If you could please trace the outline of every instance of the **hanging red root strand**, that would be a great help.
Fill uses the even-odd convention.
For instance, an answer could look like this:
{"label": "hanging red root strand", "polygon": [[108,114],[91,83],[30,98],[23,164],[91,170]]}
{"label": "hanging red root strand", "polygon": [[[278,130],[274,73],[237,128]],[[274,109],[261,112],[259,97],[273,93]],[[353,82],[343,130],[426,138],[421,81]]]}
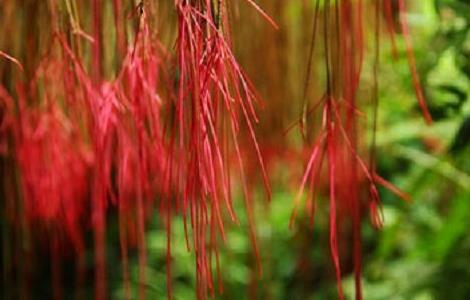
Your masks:
{"label": "hanging red root strand", "polygon": [[250,5],[256,9],[267,22],[277,30],[279,27],[275,21],[257,4],[256,4],[254,0],[246,0]]}
{"label": "hanging red root strand", "polygon": [[400,22],[405,42],[408,61],[410,67],[414,88],[415,88],[416,96],[424,118],[428,125],[432,124],[432,118],[427,106],[420,80],[416,65],[415,58],[413,51],[413,47],[411,39],[411,35],[407,20],[405,15],[407,11],[406,9],[405,0],[398,0],[400,16]]}
{"label": "hanging red root strand", "polygon": [[20,69],[20,70],[24,72],[24,68],[22,64],[15,58],[0,50],[0,57],[2,57],[12,62],[17,65]]}
{"label": "hanging red root strand", "polygon": [[398,57],[398,53],[396,43],[396,39],[395,34],[396,36],[395,22],[393,18],[393,0],[383,0],[383,9],[386,22],[386,27],[390,37],[392,49],[392,54],[395,59]]}

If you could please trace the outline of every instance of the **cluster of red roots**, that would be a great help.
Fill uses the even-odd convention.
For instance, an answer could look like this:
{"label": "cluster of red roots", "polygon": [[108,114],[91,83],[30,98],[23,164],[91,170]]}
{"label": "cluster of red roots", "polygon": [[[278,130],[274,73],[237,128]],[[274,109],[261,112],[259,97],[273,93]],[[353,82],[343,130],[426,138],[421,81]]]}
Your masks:
{"label": "cluster of red roots", "polygon": [[[390,34],[393,52],[396,53],[395,37],[396,31],[392,5],[397,5],[400,13],[406,12],[404,0],[393,1],[389,0],[369,2],[360,0],[326,1],[316,0],[315,7],[310,57],[314,56],[316,48],[321,48],[323,59],[314,62],[325,70],[326,78],[324,82],[324,90],[320,92],[322,96],[311,105],[305,100],[303,115],[300,120],[301,130],[312,128],[317,133],[313,143],[291,221],[295,218],[303,192],[306,187],[311,191],[306,199],[306,207],[313,223],[320,176],[328,177],[330,249],[337,280],[339,298],[343,300],[343,292],[341,282],[341,267],[338,236],[339,228],[345,224],[352,227],[352,249],[354,264],[356,299],[362,299],[361,284],[361,222],[365,204],[368,206],[372,223],[375,227],[380,228],[383,220],[377,184],[385,187],[403,199],[408,200],[408,196],[376,173],[375,150],[375,137],[379,87],[378,76],[379,68],[380,32],[384,26]],[[431,117],[425,103],[415,64],[407,21],[401,16],[399,23],[405,39],[407,53],[418,101],[427,122],[431,123]],[[361,78],[366,51],[370,51],[373,63],[372,74],[374,79],[370,99],[358,99]],[[372,140],[368,149],[362,135],[366,121],[372,132]],[[371,34],[373,42],[372,49],[367,49],[365,41],[366,34]],[[364,103],[373,108],[369,116],[363,112]],[[365,10],[371,17],[364,19]],[[314,61],[310,61],[308,75],[310,77],[310,68]],[[311,79],[307,77],[306,88]],[[386,22],[382,24],[382,14]],[[365,30],[368,26],[374,30]],[[326,162],[326,168],[321,167]]]}
{"label": "cluster of red roots", "polygon": [[[28,76],[20,61],[2,51],[0,58],[17,66],[20,78],[8,89],[0,85],[2,155],[12,158],[11,177],[17,178],[17,192],[8,192],[5,204],[6,218],[32,235],[43,234],[53,254],[55,296],[60,299],[60,253],[69,248],[77,258],[77,281],[84,281],[84,234],[90,227],[93,232],[95,271],[95,298],[106,299],[106,231],[107,217],[113,208],[117,208],[126,297],[130,297],[128,247],[137,248],[139,255],[139,299],[145,298],[146,273],[145,223],[157,213],[167,230],[167,275],[168,297],[171,298],[171,235],[172,215],[183,215],[187,248],[194,252],[197,283],[197,297],[203,299],[217,290],[212,270],[219,271],[218,243],[225,240],[224,219],[238,222],[232,199],[233,160],[243,192],[248,219],[253,218],[247,180],[244,170],[244,150],[238,140],[242,131],[248,136],[269,198],[270,190],[262,154],[255,135],[255,125],[258,121],[256,106],[260,100],[232,52],[226,1],[219,0],[176,0],[177,36],[174,58],[159,41],[149,20],[153,16],[142,1],[127,16],[135,22],[132,42],[126,43],[121,1],[113,1],[116,24],[116,41],[120,67],[112,80],[103,75],[102,1],[92,0],[92,34],[84,33],[72,12],[75,8],[66,1],[71,20],[68,26],[61,25],[55,1],[48,1],[51,22],[50,47]],[[392,14],[392,1],[316,0],[309,70],[317,64],[326,74],[321,98],[310,105],[306,100],[300,128],[316,133],[293,213],[293,221],[305,188],[310,189],[305,206],[313,221],[320,176],[326,175],[330,213],[330,248],[338,282],[339,297],[343,298],[337,231],[343,223],[350,222],[353,229],[353,250],[357,300],[361,298],[361,223],[364,203],[367,198],[373,224],[380,227],[382,217],[376,184],[382,184],[406,199],[404,194],[376,174],[374,140],[368,150],[361,136],[364,100],[357,100],[366,49],[366,33],[374,37],[374,85],[370,104],[373,108],[371,128],[374,132],[378,99],[379,36],[382,14],[394,45],[396,26]],[[418,99],[426,119],[430,121],[419,83],[407,24],[403,18],[401,24]],[[246,1],[276,28],[274,21],[252,0]],[[257,258],[258,252],[252,226],[250,233]],[[322,53],[323,60],[313,60],[316,50]],[[90,54],[86,60],[81,45],[88,47]],[[398,0],[399,10],[405,12],[404,0]],[[175,62],[174,73],[164,67]],[[371,17],[364,18],[366,8]]]}

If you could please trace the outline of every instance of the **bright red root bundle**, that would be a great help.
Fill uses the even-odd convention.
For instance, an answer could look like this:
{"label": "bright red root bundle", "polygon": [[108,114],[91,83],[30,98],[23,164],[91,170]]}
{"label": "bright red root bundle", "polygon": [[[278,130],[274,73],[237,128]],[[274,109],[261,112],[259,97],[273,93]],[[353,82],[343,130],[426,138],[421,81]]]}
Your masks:
{"label": "bright red root bundle", "polygon": [[[237,135],[240,130],[240,120],[244,121],[255,148],[267,191],[269,191],[268,181],[261,153],[257,143],[253,127],[257,120],[254,106],[257,100],[250,83],[237,63],[230,49],[225,27],[227,23],[225,11],[225,1],[189,1],[176,1],[178,20],[177,57],[178,65],[178,90],[174,104],[175,116],[170,135],[170,157],[178,157],[170,161],[170,178],[175,176],[182,195],[177,197],[176,206],[190,223],[192,234],[192,244],[196,257],[197,291],[198,298],[205,298],[208,289],[213,296],[214,286],[212,272],[213,256],[215,255],[216,270],[220,270],[217,246],[219,236],[225,241],[223,216],[226,212],[234,223],[238,221],[232,203],[230,176],[230,154],[235,150],[245,192],[245,200],[247,200],[246,184],[243,172],[243,161]],[[187,240],[190,234],[186,231]],[[166,204],[170,212],[170,204]]]}

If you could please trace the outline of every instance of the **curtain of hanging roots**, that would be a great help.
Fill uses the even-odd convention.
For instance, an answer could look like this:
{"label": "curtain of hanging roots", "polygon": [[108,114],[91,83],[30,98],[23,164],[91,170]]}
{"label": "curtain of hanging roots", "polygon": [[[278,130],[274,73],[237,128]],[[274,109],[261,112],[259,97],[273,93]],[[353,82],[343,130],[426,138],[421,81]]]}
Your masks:
{"label": "curtain of hanging roots", "polygon": [[[382,220],[377,184],[382,185],[407,201],[408,196],[376,174],[375,132],[377,115],[381,43],[391,43],[395,57],[397,32],[403,36],[416,96],[426,121],[431,122],[416,69],[404,0],[318,0],[302,4],[301,30],[308,33],[299,40],[305,59],[286,56],[291,42],[286,14],[287,3],[211,0],[144,1],[4,0],[0,3],[0,135],[2,198],[4,273],[10,283],[17,282],[17,291],[7,285],[5,294],[25,298],[32,283],[39,253],[49,254],[53,297],[65,299],[61,285],[66,270],[62,265],[64,259],[74,257],[76,297],[92,275],[94,279],[94,298],[109,299],[107,283],[107,224],[117,215],[122,266],[122,280],[126,298],[145,299],[147,282],[146,224],[156,216],[167,231],[167,295],[171,299],[172,217],[183,216],[187,249],[195,254],[196,298],[203,299],[222,291],[218,245],[226,239],[224,226],[226,222],[239,223],[232,196],[236,184],[242,191],[254,256],[261,274],[260,258],[255,235],[255,217],[252,200],[253,177],[262,182],[268,201],[270,197],[268,171],[279,161],[290,163],[294,157],[305,165],[291,220],[291,226],[300,208],[306,211],[313,225],[318,193],[325,194],[329,207],[329,247],[338,285],[338,297],[342,299],[340,249],[347,245],[353,259],[357,299],[361,299],[361,222],[368,207],[373,225],[380,227]],[[131,295],[129,251],[138,252],[139,280],[137,295]],[[269,96],[263,102],[234,54],[233,48],[257,83],[268,80],[272,84],[261,94]],[[306,143],[299,153],[286,137],[296,126]],[[363,72],[370,72],[374,80],[366,94],[359,92]],[[86,263],[87,244],[92,244],[94,264],[91,276]],[[339,233],[345,225],[352,227],[352,241],[344,242]],[[289,66],[296,62],[302,65],[307,76],[302,79]],[[264,32],[256,41],[250,42],[256,29]],[[295,88],[290,82],[302,81],[303,88]],[[305,204],[300,205],[304,190],[308,190]],[[371,62],[372,68],[364,69],[365,61]],[[266,107],[258,118],[260,104]],[[370,130],[372,141],[365,140]]]}

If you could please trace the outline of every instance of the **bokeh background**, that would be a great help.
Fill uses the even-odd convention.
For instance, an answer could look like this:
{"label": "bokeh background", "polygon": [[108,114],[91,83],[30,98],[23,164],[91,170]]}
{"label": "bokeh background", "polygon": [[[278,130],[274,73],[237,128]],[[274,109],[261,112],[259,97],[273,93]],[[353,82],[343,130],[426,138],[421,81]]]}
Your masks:
{"label": "bokeh background", "polygon": [[[378,170],[383,177],[411,195],[412,202],[406,202],[384,189],[380,189],[385,220],[382,230],[375,230],[366,219],[363,224],[363,285],[364,299],[467,299],[470,295],[470,5],[467,0],[410,0],[407,17],[411,27],[418,69],[434,123],[431,127],[426,125],[417,106],[403,41],[398,37],[398,56],[394,59],[387,34],[382,35],[381,48],[379,117],[377,130]],[[215,295],[215,299],[336,299],[336,283],[328,246],[327,198],[320,198],[314,227],[310,226],[306,215],[301,214],[291,229],[288,225],[304,166],[297,157],[301,151],[301,140],[297,128],[286,131],[299,114],[308,56],[313,8],[313,1],[262,0],[258,3],[279,23],[280,29],[275,31],[250,7],[243,4],[235,5],[232,12],[233,42],[236,55],[266,104],[260,111],[261,121],[257,130],[270,166],[273,194],[271,203],[267,203],[261,189],[253,194],[255,229],[261,255],[262,274],[257,270],[242,199],[234,199],[241,225],[227,225],[227,243],[220,246],[222,292]],[[194,255],[186,250],[182,218],[174,217],[172,244],[173,288],[174,299],[194,299],[195,279]],[[166,232],[160,221],[156,216],[146,232],[148,255],[148,299],[166,299]],[[124,298],[117,220],[111,217],[107,235],[107,260],[110,295],[114,300]],[[34,267],[40,275],[34,278],[31,290],[34,299],[47,299],[51,296],[49,253],[37,253],[46,257]],[[347,244],[340,253],[343,264],[343,282],[347,299],[354,297],[351,254]],[[365,60],[361,95],[364,99],[370,96],[372,62]],[[92,250],[90,245],[87,257],[91,275],[80,293],[87,297],[93,293]],[[131,251],[130,266],[132,288],[136,289],[138,277],[137,251]],[[10,35],[8,26],[0,29],[0,49],[7,49],[17,37]],[[73,272],[64,271],[63,287],[71,295],[75,294]],[[162,40],[170,44],[175,31],[163,29]],[[2,220],[3,244],[8,243],[8,225]],[[171,5],[161,4],[161,12],[171,14]],[[26,19],[29,7],[25,5],[25,11],[14,14]],[[0,71],[2,82],[9,84],[8,74]],[[15,281],[3,278],[4,282],[14,289]],[[74,262],[63,261],[65,271]],[[104,21],[112,24],[111,17]],[[3,262],[8,258],[4,251]],[[0,10],[8,9],[0,4]]]}

